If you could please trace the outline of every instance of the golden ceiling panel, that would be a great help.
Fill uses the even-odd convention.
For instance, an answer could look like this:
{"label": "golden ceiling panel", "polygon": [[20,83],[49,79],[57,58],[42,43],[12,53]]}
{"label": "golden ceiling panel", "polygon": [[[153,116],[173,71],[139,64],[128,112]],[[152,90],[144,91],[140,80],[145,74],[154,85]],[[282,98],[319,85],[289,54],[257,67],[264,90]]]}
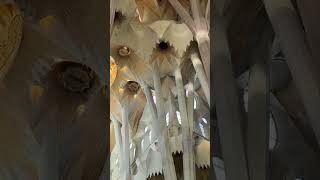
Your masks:
{"label": "golden ceiling panel", "polygon": [[16,55],[21,41],[22,33],[22,25],[23,21],[22,16],[18,8],[15,4],[3,4],[1,5],[0,6],[0,79],[5,75],[13,61]]}
{"label": "golden ceiling panel", "polygon": [[112,86],[112,85],[115,80],[117,75],[118,67],[113,58],[111,56],[110,59],[110,86]]}

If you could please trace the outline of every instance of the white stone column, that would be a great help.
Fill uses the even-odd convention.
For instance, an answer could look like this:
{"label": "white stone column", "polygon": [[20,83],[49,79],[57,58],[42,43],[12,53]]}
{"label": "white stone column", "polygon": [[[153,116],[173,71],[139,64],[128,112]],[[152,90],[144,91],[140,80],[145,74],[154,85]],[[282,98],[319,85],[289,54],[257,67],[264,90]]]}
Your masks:
{"label": "white stone column", "polygon": [[[199,1],[197,0],[190,0],[191,7],[193,19],[190,15],[184,8],[178,0],[169,0],[170,3],[177,13],[192,32],[198,44],[199,50],[204,66],[206,75],[209,80],[210,78],[210,43],[209,32],[209,28],[205,19],[205,17],[202,13],[199,8]],[[208,82],[209,84],[209,88],[210,86],[210,82]]]}
{"label": "white stone column", "polygon": [[176,110],[174,99],[173,95],[172,94],[170,90],[169,95],[169,121],[170,119],[169,123],[169,127],[173,130],[173,135],[178,136],[178,129],[179,123],[177,119]]}
{"label": "white stone column", "polygon": [[[151,123],[154,125],[152,129],[158,129],[160,130],[156,131],[156,136],[158,137],[159,141],[160,152],[161,152],[163,160],[162,163],[164,174],[165,179],[169,179],[176,180],[176,174],[173,160],[169,147],[168,132],[166,128],[165,121],[165,116],[163,108],[163,100],[161,91],[161,87],[160,74],[159,69],[156,63],[154,64],[153,65],[153,79],[155,92],[157,100],[156,104],[157,112],[153,112],[154,119],[153,120],[157,123]],[[149,106],[150,107],[155,111],[153,103],[153,98],[151,97],[151,93],[149,87],[145,87],[148,92],[146,92],[147,99]]]}
{"label": "white stone column", "polygon": [[175,76],[177,91],[179,108],[181,116],[182,133],[182,137],[183,151],[184,151],[183,156],[183,162],[184,180],[195,180],[194,172],[193,174],[192,172],[193,168],[192,168],[194,164],[191,164],[190,161],[192,152],[190,144],[190,140],[191,138],[189,128],[188,126],[189,122],[187,114],[186,102],[185,95],[185,91],[184,87],[180,68],[178,67],[175,71]]}
{"label": "white stone column", "polygon": [[194,146],[195,144],[193,136],[194,118],[194,87],[192,82],[189,82],[188,86],[187,84],[187,101],[188,119],[188,128],[190,135],[190,139],[188,139],[190,145],[188,146],[192,147],[190,149],[190,162],[192,169],[190,173],[192,174],[191,177],[196,177],[195,174],[196,171],[195,166],[195,155]]}
{"label": "white stone column", "polygon": [[[161,92],[161,91],[160,73],[157,64],[157,62],[156,61],[153,65],[153,74],[152,72],[154,86],[156,98],[156,104],[158,119],[161,120],[163,117],[164,112],[163,111],[163,100]],[[159,122],[161,130],[164,128],[164,123],[163,123],[160,121]]]}
{"label": "white stone column", "polygon": [[115,4],[115,0],[110,0],[110,36],[111,36],[113,28],[114,21],[115,17],[115,8],[116,10]]}
{"label": "white stone column", "polygon": [[202,60],[205,66],[204,65],[206,75],[209,80],[210,78],[210,43],[209,32],[209,28],[207,25],[205,17],[202,13],[202,10],[200,10],[200,4],[199,0],[190,0],[191,7],[193,19],[194,19],[195,28],[196,30],[194,35],[198,43],[199,50],[201,57]]}
{"label": "white stone column", "polygon": [[129,137],[129,126],[128,107],[128,103],[126,100],[122,105],[122,124],[123,146],[123,153],[121,154],[123,157],[122,159],[123,163],[121,176],[123,180],[129,180],[131,179],[130,168],[130,156],[129,148],[130,144]]}
{"label": "white stone column", "polygon": [[189,13],[181,4],[178,0],[168,0],[172,6],[176,11],[177,13],[188,27],[194,34],[196,30],[195,28],[195,25],[193,20],[189,14]]}
{"label": "white stone column", "polygon": [[153,97],[152,97],[150,89],[148,85],[144,82],[142,82],[142,86],[146,97],[147,99],[147,105],[151,112],[152,118],[151,122],[152,130],[153,131],[155,135],[159,135],[160,134],[160,130],[159,128],[160,126],[158,121],[157,120],[157,116],[158,118],[155,105],[153,101]]}
{"label": "white stone column", "polygon": [[119,126],[119,122],[113,114],[111,114],[111,119],[113,123],[115,132],[116,144],[116,145],[118,152],[118,158],[119,162],[120,172],[122,171],[123,160],[122,155],[123,150],[122,146],[123,146],[122,142],[121,131],[121,127]]}
{"label": "white stone column", "polygon": [[205,95],[207,101],[210,106],[210,91],[208,82],[208,78],[207,78],[201,61],[197,53],[195,52],[193,52],[190,57],[191,60],[195,70],[198,78],[200,82],[202,89]]}

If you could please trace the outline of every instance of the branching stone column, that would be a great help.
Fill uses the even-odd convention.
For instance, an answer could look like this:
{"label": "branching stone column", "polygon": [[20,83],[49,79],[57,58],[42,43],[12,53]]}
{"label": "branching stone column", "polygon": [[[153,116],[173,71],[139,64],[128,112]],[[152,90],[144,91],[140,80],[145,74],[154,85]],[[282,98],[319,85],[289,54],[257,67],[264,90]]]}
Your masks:
{"label": "branching stone column", "polygon": [[199,6],[199,1],[197,0],[190,0],[191,7],[193,19],[178,0],[169,0],[170,3],[184,22],[189,28],[192,31],[195,38],[198,44],[199,49],[202,61],[203,61],[204,66],[206,75],[209,80],[210,76],[210,43],[209,32],[209,28],[206,21],[207,21],[205,17],[202,13]]}
{"label": "branching stone column", "polygon": [[163,155],[164,162],[163,163],[164,174],[168,174],[166,176],[170,179],[176,180],[177,179],[175,170],[174,163],[169,146],[168,132],[165,125],[165,116],[163,104],[163,100],[161,90],[161,85],[159,67],[157,66],[157,62],[155,62],[153,66],[153,79],[156,97],[157,97],[156,106],[157,104],[157,109],[158,121],[160,125],[160,133],[159,140]]}
{"label": "branching stone column", "polygon": [[196,172],[195,165],[195,152],[194,150],[195,144],[193,136],[194,122],[194,87],[192,82],[189,82],[188,86],[187,84],[187,99],[188,121],[188,128],[190,136],[189,143],[191,147],[190,154],[190,164],[193,165],[190,173],[193,175],[190,177],[196,177],[195,172]]}
{"label": "branching stone column", "polygon": [[184,22],[194,34],[196,30],[195,28],[195,25],[193,20],[189,14],[189,12],[185,10],[183,6],[182,6],[178,0],[169,0],[169,1],[172,6],[176,11],[178,15],[179,15]]}
{"label": "branching stone column", "polygon": [[124,179],[122,180],[129,180],[131,179],[130,168],[130,162],[129,141],[129,124],[128,109],[128,105],[127,107],[128,102],[127,101],[123,101],[125,102],[122,102],[122,119],[123,141],[123,152],[122,157],[123,155],[122,161],[123,159],[123,164],[122,168],[123,172],[120,176]]}
{"label": "branching stone column", "polygon": [[226,23],[224,18],[218,15],[215,16],[213,27],[214,40],[213,45],[213,69],[212,71],[214,95],[219,131],[221,142],[223,156],[224,158],[226,174],[226,179],[233,180],[235,179],[240,180],[249,180],[248,174],[247,161],[245,152],[244,137],[244,132],[242,128],[242,117],[236,83],[233,74],[231,58],[226,32]]}
{"label": "branching stone column", "polygon": [[116,145],[118,152],[119,163],[120,171],[121,172],[123,160],[122,157],[123,147],[122,149],[122,144],[121,129],[119,125],[119,121],[117,120],[113,114],[111,114],[111,119],[113,123],[115,131]]}
{"label": "branching stone column", "polygon": [[[151,111],[152,117],[152,121],[151,123],[153,132],[155,133],[155,136],[159,138],[159,145],[160,151],[162,155],[163,160],[162,163],[164,174],[165,179],[170,179],[177,180],[176,176],[173,159],[169,150],[167,141],[168,141],[167,135],[167,131],[164,127],[164,119],[159,119],[159,117],[161,117],[157,111],[152,97],[150,88],[143,81],[142,83],[143,87],[147,100],[147,104]],[[154,82],[154,84],[160,85],[160,78],[157,74],[158,71],[156,71],[154,77],[154,81],[158,81],[159,82]],[[161,109],[161,102],[159,103],[161,96],[157,96],[157,100],[159,109]],[[159,88],[155,88],[156,90],[156,94],[161,94],[160,90],[161,88],[160,86]],[[158,76],[158,78],[155,77]]]}
{"label": "branching stone column", "polygon": [[115,16],[115,12],[116,6],[115,8],[116,3],[115,5],[115,0],[110,0],[110,34],[111,36],[112,32]]}
{"label": "branching stone column", "polygon": [[193,19],[194,19],[195,28],[196,30],[194,35],[196,40],[198,43],[199,50],[204,66],[207,76],[207,78],[210,78],[210,43],[209,32],[209,28],[207,25],[205,17],[203,14],[201,8],[200,10],[199,0],[190,0],[191,7]]}
{"label": "branching stone column", "polygon": [[169,121],[170,119],[169,124],[169,126],[171,130],[172,135],[174,136],[178,136],[179,132],[178,129],[179,123],[177,119],[176,110],[175,101],[174,103],[174,98],[171,92],[169,92]]}
{"label": "branching stone column", "polygon": [[306,109],[307,114],[310,120],[310,124],[314,131],[318,141],[318,144],[320,144],[320,120],[319,122],[320,114],[319,108],[320,106],[320,93],[315,74],[309,64],[307,64],[311,62],[311,56],[306,44],[305,35],[301,24],[298,16],[290,0],[263,0],[268,14],[276,34],[279,38],[280,45],[283,52],[287,59],[287,62],[291,72],[292,76]]}
{"label": "branching stone column", "polygon": [[160,126],[158,121],[157,120],[157,116],[158,118],[155,105],[153,101],[153,97],[152,97],[150,88],[149,87],[145,82],[141,82],[142,84],[142,85],[145,95],[147,99],[147,105],[151,112],[152,118],[151,124],[152,128],[153,133],[154,132],[156,136],[160,134],[160,130],[159,128]]}
{"label": "branching stone column", "polygon": [[163,108],[163,100],[161,92],[161,88],[160,75],[159,69],[157,65],[157,62],[154,62],[153,67],[153,74],[152,72],[154,86],[156,98],[157,98],[156,105],[158,118],[161,129],[162,130],[164,128],[163,123],[161,120],[163,120],[163,113],[164,115]]}
{"label": "branching stone column", "polygon": [[174,74],[175,74],[176,87],[177,87],[178,100],[179,108],[181,116],[182,133],[182,137],[183,151],[184,151],[183,156],[183,164],[184,180],[195,180],[195,175],[193,171],[191,171],[195,168],[193,168],[194,164],[191,164],[191,160],[193,155],[193,151],[192,149],[193,147],[190,141],[192,137],[190,133],[189,126],[189,122],[187,114],[186,102],[185,95],[185,91],[182,78],[180,67],[177,67]]}
{"label": "branching stone column", "polygon": [[139,158],[135,160],[137,161],[136,162],[138,170],[143,174],[143,176],[147,177],[148,175],[147,171],[143,166],[143,162],[141,162]]}
{"label": "branching stone column", "polygon": [[212,0],[208,0],[207,6],[206,7],[205,18],[207,22],[207,27],[210,27],[210,1]]}
{"label": "branching stone column", "polygon": [[195,69],[197,76],[199,80],[204,93],[207,101],[210,106],[210,91],[208,82],[208,78],[206,77],[204,69],[201,61],[197,53],[196,52],[192,52],[190,58]]}
{"label": "branching stone column", "polygon": [[250,70],[248,100],[248,121],[246,130],[248,163],[249,172],[250,180],[268,180],[269,156],[269,121],[269,85],[268,62],[271,57],[270,55],[272,42],[272,35],[270,38],[270,35],[265,33],[266,31],[265,32],[261,34],[263,36],[258,38],[260,43],[254,48],[252,58],[252,65]]}

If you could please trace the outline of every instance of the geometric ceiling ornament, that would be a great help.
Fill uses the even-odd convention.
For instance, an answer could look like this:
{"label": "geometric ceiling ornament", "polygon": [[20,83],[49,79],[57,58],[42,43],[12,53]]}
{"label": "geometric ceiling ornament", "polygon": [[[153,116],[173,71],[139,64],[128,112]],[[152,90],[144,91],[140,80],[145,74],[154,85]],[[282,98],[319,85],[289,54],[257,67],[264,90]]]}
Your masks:
{"label": "geometric ceiling ornament", "polygon": [[149,25],[149,27],[155,31],[157,35],[158,39],[169,43],[170,45],[174,47],[177,52],[178,57],[182,57],[190,43],[193,39],[193,34],[185,24],[181,24],[177,23],[174,21],[170,21],[160,20],[162,21],[157,21]]}

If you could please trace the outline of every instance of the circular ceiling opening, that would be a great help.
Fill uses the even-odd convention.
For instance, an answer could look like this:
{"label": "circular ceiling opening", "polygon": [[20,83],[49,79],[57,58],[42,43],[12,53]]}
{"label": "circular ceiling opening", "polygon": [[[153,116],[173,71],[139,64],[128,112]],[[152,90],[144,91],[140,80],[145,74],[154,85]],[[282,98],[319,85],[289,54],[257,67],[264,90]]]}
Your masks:
{"label": "circular ceiling opening", "polygon": [[168,42],[162,41],[161,40],[158,44],[158,48],[162,50],[165,50],[169,48],[169,46]]}
{"label": "circular ceiling opening", "polygon": [[125,20],[125,16],[119,11],[116,11],[114,15],[114,23],[116,24],[120,24]]}

